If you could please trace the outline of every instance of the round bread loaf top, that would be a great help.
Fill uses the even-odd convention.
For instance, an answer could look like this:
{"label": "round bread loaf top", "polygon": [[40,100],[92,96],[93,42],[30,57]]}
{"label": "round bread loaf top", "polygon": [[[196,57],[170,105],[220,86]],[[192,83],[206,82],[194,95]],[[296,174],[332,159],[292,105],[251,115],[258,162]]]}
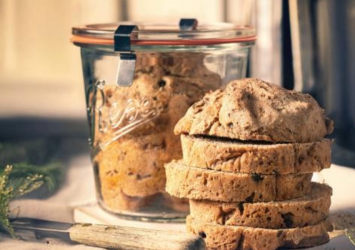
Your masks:
{"label": "round bread loaf top", "polygon": [[236,80],[229,83],[224,90],[219,90],[206,94],[203,99],[191,106],[184,117],[179,121],[175,127],[175,134],[181,134],[200,135],[220,137],[242,140],[277,142],[310,142],[319,140],[333,131],[333,122],[325,116],[325,112],[310,95],[290,90],[285,89],[276,85],[253,78],[245,78],[247,79]]}

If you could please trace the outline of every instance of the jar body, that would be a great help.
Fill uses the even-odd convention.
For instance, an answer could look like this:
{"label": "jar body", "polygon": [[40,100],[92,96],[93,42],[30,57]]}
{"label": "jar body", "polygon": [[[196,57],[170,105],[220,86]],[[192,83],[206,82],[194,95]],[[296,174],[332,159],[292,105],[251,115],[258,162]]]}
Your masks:
{"label": "jar body", "polygon": [[99,47],[81,47],[81,52],[87,104],[88,118],[91,134],[92,155],[97,191],[98,200],[102,207],[109,211],[119,215],[135,219],[146,220],[174,220],[183,219],[189,212],[187,201],[169,196],[165,191],[165,173],[164,164],[182,158],[180,138],[174,134],[174,126],[192,104],[201,99],[206,92],[221,88],[231,80],[245,77],[249,48],[245,47],[237,49],[206,51],[193,50],[183,51],[146,51],[136,52],[136,64],[133,83],[129,88],[116,85],[117,69],[120,59],[119,54]]}

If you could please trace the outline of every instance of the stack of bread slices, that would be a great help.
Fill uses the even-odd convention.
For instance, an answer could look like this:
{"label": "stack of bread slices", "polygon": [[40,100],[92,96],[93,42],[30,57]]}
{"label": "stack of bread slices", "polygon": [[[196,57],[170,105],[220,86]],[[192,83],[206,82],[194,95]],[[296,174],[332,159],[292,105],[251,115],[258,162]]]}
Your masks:
{"label": "stack of bread slices", "polygon": [[323,138],[333,130],[333,123],[325,116],[324,111],[310,95],[284,89],[278,86],[256,79],[243,79],[230,82],[225,89],[206,94],[204,98],[193,105],[175,127],[175,134],[181,134],[183,153],[183,159],[165,165],[167,178],[166,189],[171,195],[190,199],[190,214],[187,218],[187,228],[189,232],[199,235],[205,239],[208,249],[240,249],[269,250],[285,247],[289,248],[306,247],[323,244],[329,240],[328,231],[332,229],[327,219],[331,202],[332,188],[324,184],[311,182],[312,174],[330,166],[331,162],[331,140]]}

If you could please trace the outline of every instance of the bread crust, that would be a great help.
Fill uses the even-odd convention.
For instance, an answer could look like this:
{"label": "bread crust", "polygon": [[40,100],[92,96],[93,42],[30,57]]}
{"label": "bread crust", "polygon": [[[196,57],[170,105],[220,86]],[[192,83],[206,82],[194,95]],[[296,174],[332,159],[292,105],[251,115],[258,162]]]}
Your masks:
{"label": "bread crust", "polygon": [[333,131],[333,122],[325,116],[325,112],[310,95],[294,91],[290,91],[258,79],[242,79],[230,82],[225,88],[206,94],[203,99],[190,107],[185,115],[175,126],[174,133],[181,135],[183,158],[180,162],[174,161],[165,165],[167,179],[166,190],[171,195],[190,199],[190,214],[187,218],[187,230],[204,238],[208,249],[235,249],[272,250],[282,247],[290,248],[309,247],[325,243],[329,240],[328,232],[332,229],[327,219],[331,202],[332,189],[326,185],[311,182],[312,173],[331,166],[331,140],[323,138]]}
{"label": "bread crust", "polygon": [[324,111],[310,95],[294,91],[287,90],[278,86],[258,79],[249,78],[229,82],[224,91],[218,90],[205,95],[203,99],[197,102],[189,109],[184,117],[179,121],[175,127],[175,134],[203,135],[243,140],[278,142],[310,142],[319,140],[333,131],[333,122],[326,117]]}
{"label": "bread crust", "polygon": [[185,165],[227,172],[246,173],[275,174],[306,173],[319,172],[325,168],[329,168],[331,164],[331,149],[332,141],[329,139],[323,139],[318,141],[306,143],[261,144],[255,144],[247,142],[228,140],[222,140],[214,138],[198,137],[185,135],[181,135],[181,139],[183,155],[183,161]]}
{"label": "bread crust", "polygon": [[190,213],[196,220],[213,223],[222,225],[241,226],[264,228],[274,228],[272,229],[303,227],[311,225],[315,225],[326,219],[329,214],[329,210],[331,202],[332,188],[324,184],[312,183],[310,192],[306,195],[297,199],[274,202],[240,203],[228,203],[208,201],[198,200],[190,200]]}
{"label": "bread crust", "polygon": [[274,250],[281,247],[290,248],[310,247],[323,244],[329,241],[329,237],[328,232],[332,230],[330,223],[326,220],[323,221],[318,224],[310,226],[288,229],[268,229],[237,226],[223,226],[216,224],[203,222],[195,219],[191,215],[187,217],[187,231],[193,234],[198,235],[204,238],[208,250],[216,249],[223,250]]}
{"label": "bread crust", "polygon": [[309,192],[312,174],[266,175],[255,174],[229,173],[185,166],[181,162],[173,161],[165,165],[167,181],[166,182],[166,191],[170,194],[179,198],[184,198],[200,200],[208,200],[224,202],[253,202],[283,200],[291,199],[299,197]]}

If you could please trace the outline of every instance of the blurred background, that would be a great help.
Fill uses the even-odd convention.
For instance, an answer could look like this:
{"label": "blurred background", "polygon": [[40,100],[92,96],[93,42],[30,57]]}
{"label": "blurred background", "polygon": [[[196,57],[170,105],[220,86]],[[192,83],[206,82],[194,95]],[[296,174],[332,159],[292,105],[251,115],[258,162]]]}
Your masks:
{"label": "blurred background", "polygon": [[229,22],[239,24],[255,25],[257,32],[257,43],[252,49],[248,71],[248,76],[260,78],[288,88],[312,94],[335,122],[336,128],[334,135],[336,142],[343,150],[339,161],[347,159],[355,165],[352,155],[355,150],[355,26],[355,1],[351,0],[338,1],[334,0],[199,0],[152,0],[148,1],[140,0],[19,0],[0,0],[0,140],[16,137],[44,135],[49,136],[67,136],[88,137],[88,129],[86,120],[84,91],[79,48],[70,43],[71,27],[86,24],[126,21],[178,22],[181,17],[195,17],[201,22]]}

